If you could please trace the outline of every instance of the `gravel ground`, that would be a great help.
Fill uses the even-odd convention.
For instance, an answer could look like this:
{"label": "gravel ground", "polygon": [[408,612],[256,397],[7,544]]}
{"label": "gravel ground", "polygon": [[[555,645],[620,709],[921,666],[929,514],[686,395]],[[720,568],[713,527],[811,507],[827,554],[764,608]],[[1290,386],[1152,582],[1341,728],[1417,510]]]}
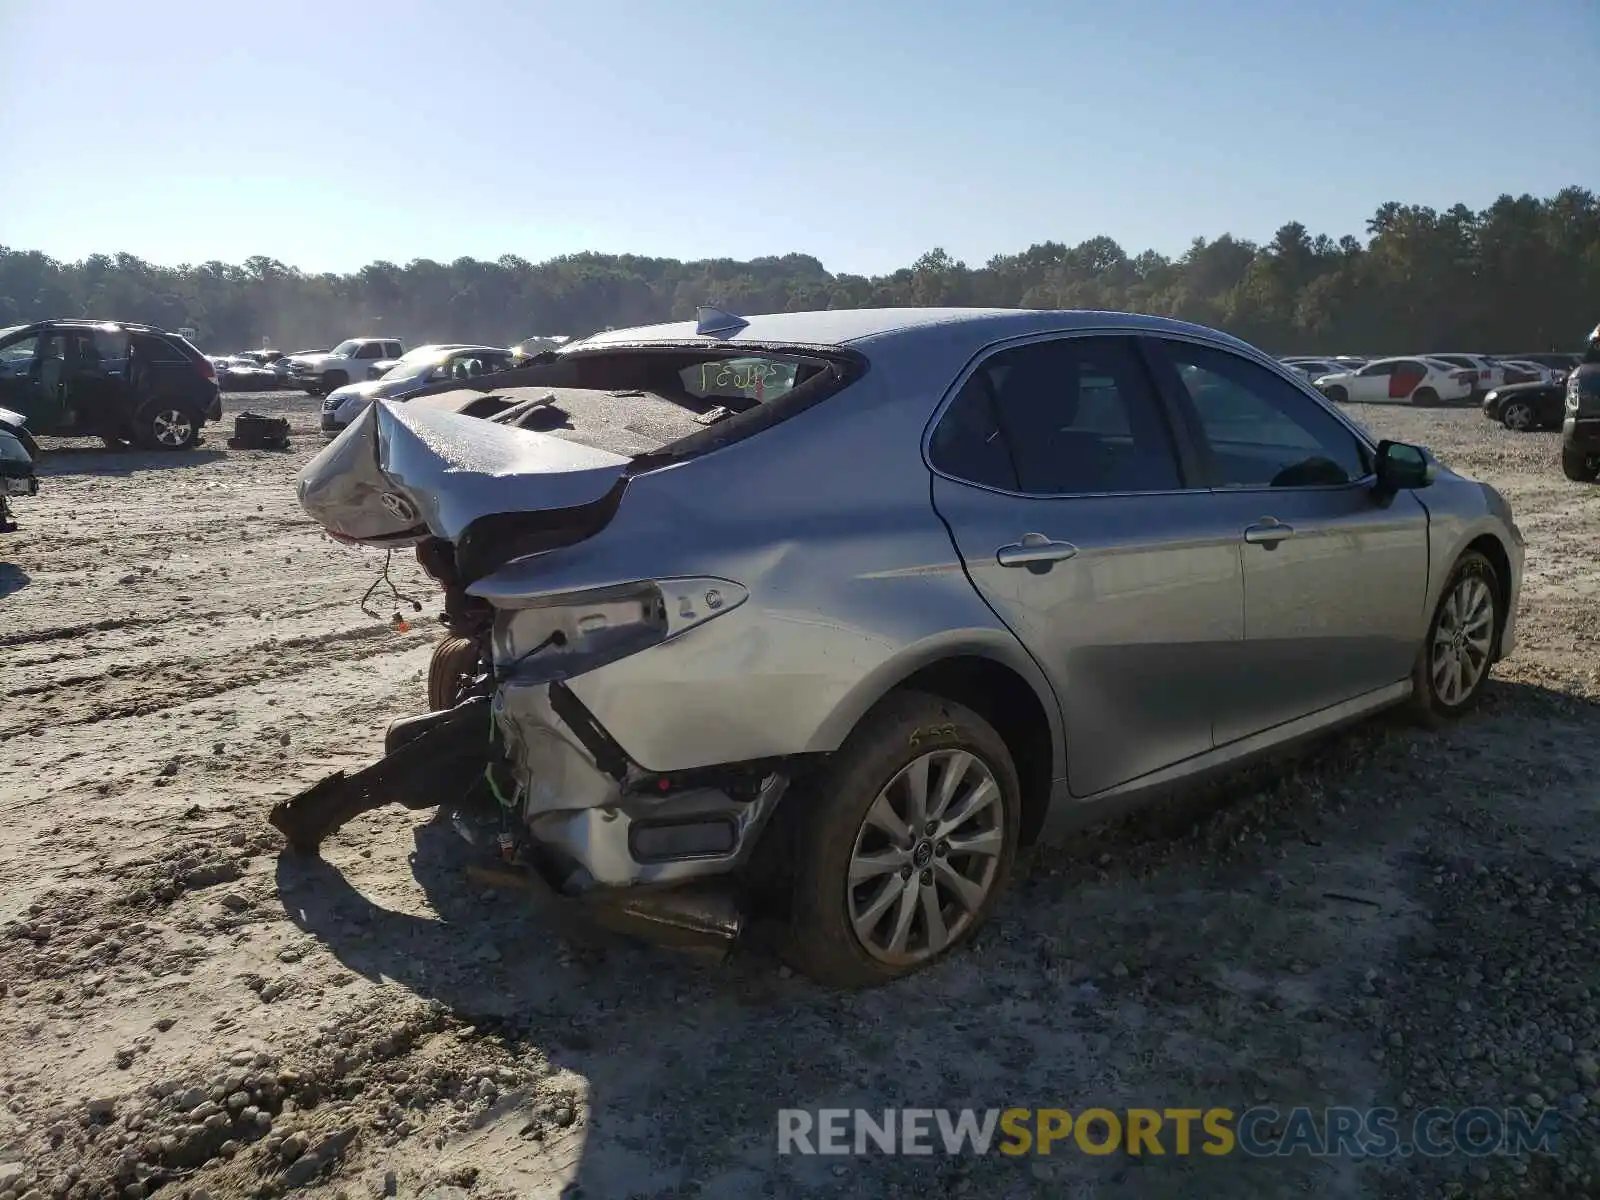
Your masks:
{"label": "gravel ground", "polygon": [[[293,1188],[346,1197],[749,1196],[1600,1196],[1600,796],[1599,493],[1560,478],[1554,434],[1509,435],[1470,411],[1358,410],[1375,433],[1418,442],[1506,493],[1529,540],[1518,653],[1499,667],[1480,714],[1438,735],[1383,718],[1322,745],[1290,767],[1255,771],[1033,858],[996,920],[967,952],[906,983],[850,998],[824,993],[752,950],[717,968],[550,924],[518,898],[467,884],[463,843],[429,814],[380,811],[340,833],[316,863],[288,859],[264,818],[272,800],[377,755],[387,720],[420,709],[436,593],[408,559],[395,559],[394,581],[423,611],[381,595],[369,615],[357,605],[384,560],[328,541],[297,509],[289,480],[321,442],[305,397],[229,397],[229,408],[290,414],[296,441],[290,454],[224,451],[220,432],[192,455],[112,454],[75,442],[50,443],[41,495],[20,505],[24,528],[0,548],[0,1198],[270,1196]],[[1565,1131],[1557,1156],[1375,1160],[1144,1156],[777,1158],[777,1107],[991,1106],[1248,1107],[1254,1104],[1559,1107]]]}

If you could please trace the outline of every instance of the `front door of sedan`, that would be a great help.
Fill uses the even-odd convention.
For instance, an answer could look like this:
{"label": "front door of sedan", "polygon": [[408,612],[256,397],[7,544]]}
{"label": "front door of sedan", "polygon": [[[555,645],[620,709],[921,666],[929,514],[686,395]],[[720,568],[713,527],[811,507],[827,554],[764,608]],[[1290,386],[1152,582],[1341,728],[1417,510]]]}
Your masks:
{"label": "front door of sedan", "polygon": [[1350,400],[1361,402],[1381,402],[1389,399],[1389,391],[1396,364],[1391,361],[1371,364],[1358,370],[1348,382],[1347,391]]}
{"label": "front door of sedan", "polygon": [[1238,530],[1212,493],[1189,489],[1165,410],[1133,338],[1074,335],[1003,348],[985,357],[966,379],[929,437],[934,506],[947,525],[972,583],[1042,667],[1053,686],[1066,728],[1068,788],[1076,796],[1092,795],[1213,748],[1211,706],[1218,676],[1234,672],[1243,634],[1243,597]]}
{"label": "front door of sedan", "polygon": [[1160,372],[1185,408],[1219,503],[1227,507],[1243,558],[1245,611],[1242,685],[1219,698],[1216,736],[1220,745],[1304,716],[1404,680],[1411,670],[1424,634],[1429,549],[1427,512],[1415,496],[1405,491],[1382,503],[1373,495],[1371,449],[1324,405],[1269,369],[1222,348],[1161,338],[1151,356],[1168,358],[1175,370]]}

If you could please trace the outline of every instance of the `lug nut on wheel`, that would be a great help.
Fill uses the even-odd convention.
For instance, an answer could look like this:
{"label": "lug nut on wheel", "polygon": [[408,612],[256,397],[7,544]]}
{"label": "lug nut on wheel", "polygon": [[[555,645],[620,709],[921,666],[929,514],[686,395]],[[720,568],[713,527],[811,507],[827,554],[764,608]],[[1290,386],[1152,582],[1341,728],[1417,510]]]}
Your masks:
{"label": "lug nut on wheel", "polygon": [[928,821],[925,827],[925,835],[931,837],[938,831],[938,823],[935,821]]}
{"label": "lug nut on wheel", "polygon": [[920,883],[924,886],[931,886],[933,882],[933,873],[931,869],[924,869],[920,875]]}
{"label": "lug nut on wheel", "polygon": [[941,841],[936,844],[935,850],[936,856],[943,857],[948,854],[949,846],[947,841]]}

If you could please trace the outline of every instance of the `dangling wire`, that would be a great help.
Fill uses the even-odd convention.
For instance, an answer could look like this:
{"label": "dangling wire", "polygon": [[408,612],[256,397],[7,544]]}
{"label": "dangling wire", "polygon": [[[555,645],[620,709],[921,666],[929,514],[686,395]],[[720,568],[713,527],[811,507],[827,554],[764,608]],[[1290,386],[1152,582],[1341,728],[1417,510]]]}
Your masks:
{"label": "dangling wire", "polygon": [[[387,585],[394,600],[400,603],[409,603],[415,612],[421,612],[423,607],[421,602],[412,597],[401,594],[390,576],[390,571],[393,550],[388,550],[386,554],[381,574],[366,591],[360,601],[360,608],[366,615],[381,619],[381,614],[368,607],[368,601],[381,586]],[[391,620],[397,626],[406,624],[397,610]]]}

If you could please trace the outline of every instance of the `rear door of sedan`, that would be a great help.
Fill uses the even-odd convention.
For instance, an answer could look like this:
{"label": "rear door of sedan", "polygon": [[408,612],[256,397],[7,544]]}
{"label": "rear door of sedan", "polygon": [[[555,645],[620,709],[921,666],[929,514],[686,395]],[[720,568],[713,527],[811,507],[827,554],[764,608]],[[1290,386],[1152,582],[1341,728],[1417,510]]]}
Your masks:
{"label": "rear door of sedan", "polygon": [[1244,629],[1240,531],[1230,504],[1194,482],[1194,469],[1133,337],[1072,334],[991,347],[962,377],[927,438],[934,506],[949,529],[972,583],[1040,665],[1054,686],[1066,729],[1069,791],[1089,796],[1212,749],[1212,707],[1219,677],[1235,677]]}
{"label": "rear door of sedan", "polygon": [[1355,431],[1318,400],[1265,366],[1220,346],[1162,337],[1148,342],[1153,363],[1201,452],[1201,471],[1226,509],[1243,557],[1245,609],[1243,672],[1239,687],[1218,696],[1218,745],[1303,717],[1406,679],[1423,636],[1428,571],[1427,511],[1415,496],[1405,491],[1384,501],[1374,494],[1373,451]]}

